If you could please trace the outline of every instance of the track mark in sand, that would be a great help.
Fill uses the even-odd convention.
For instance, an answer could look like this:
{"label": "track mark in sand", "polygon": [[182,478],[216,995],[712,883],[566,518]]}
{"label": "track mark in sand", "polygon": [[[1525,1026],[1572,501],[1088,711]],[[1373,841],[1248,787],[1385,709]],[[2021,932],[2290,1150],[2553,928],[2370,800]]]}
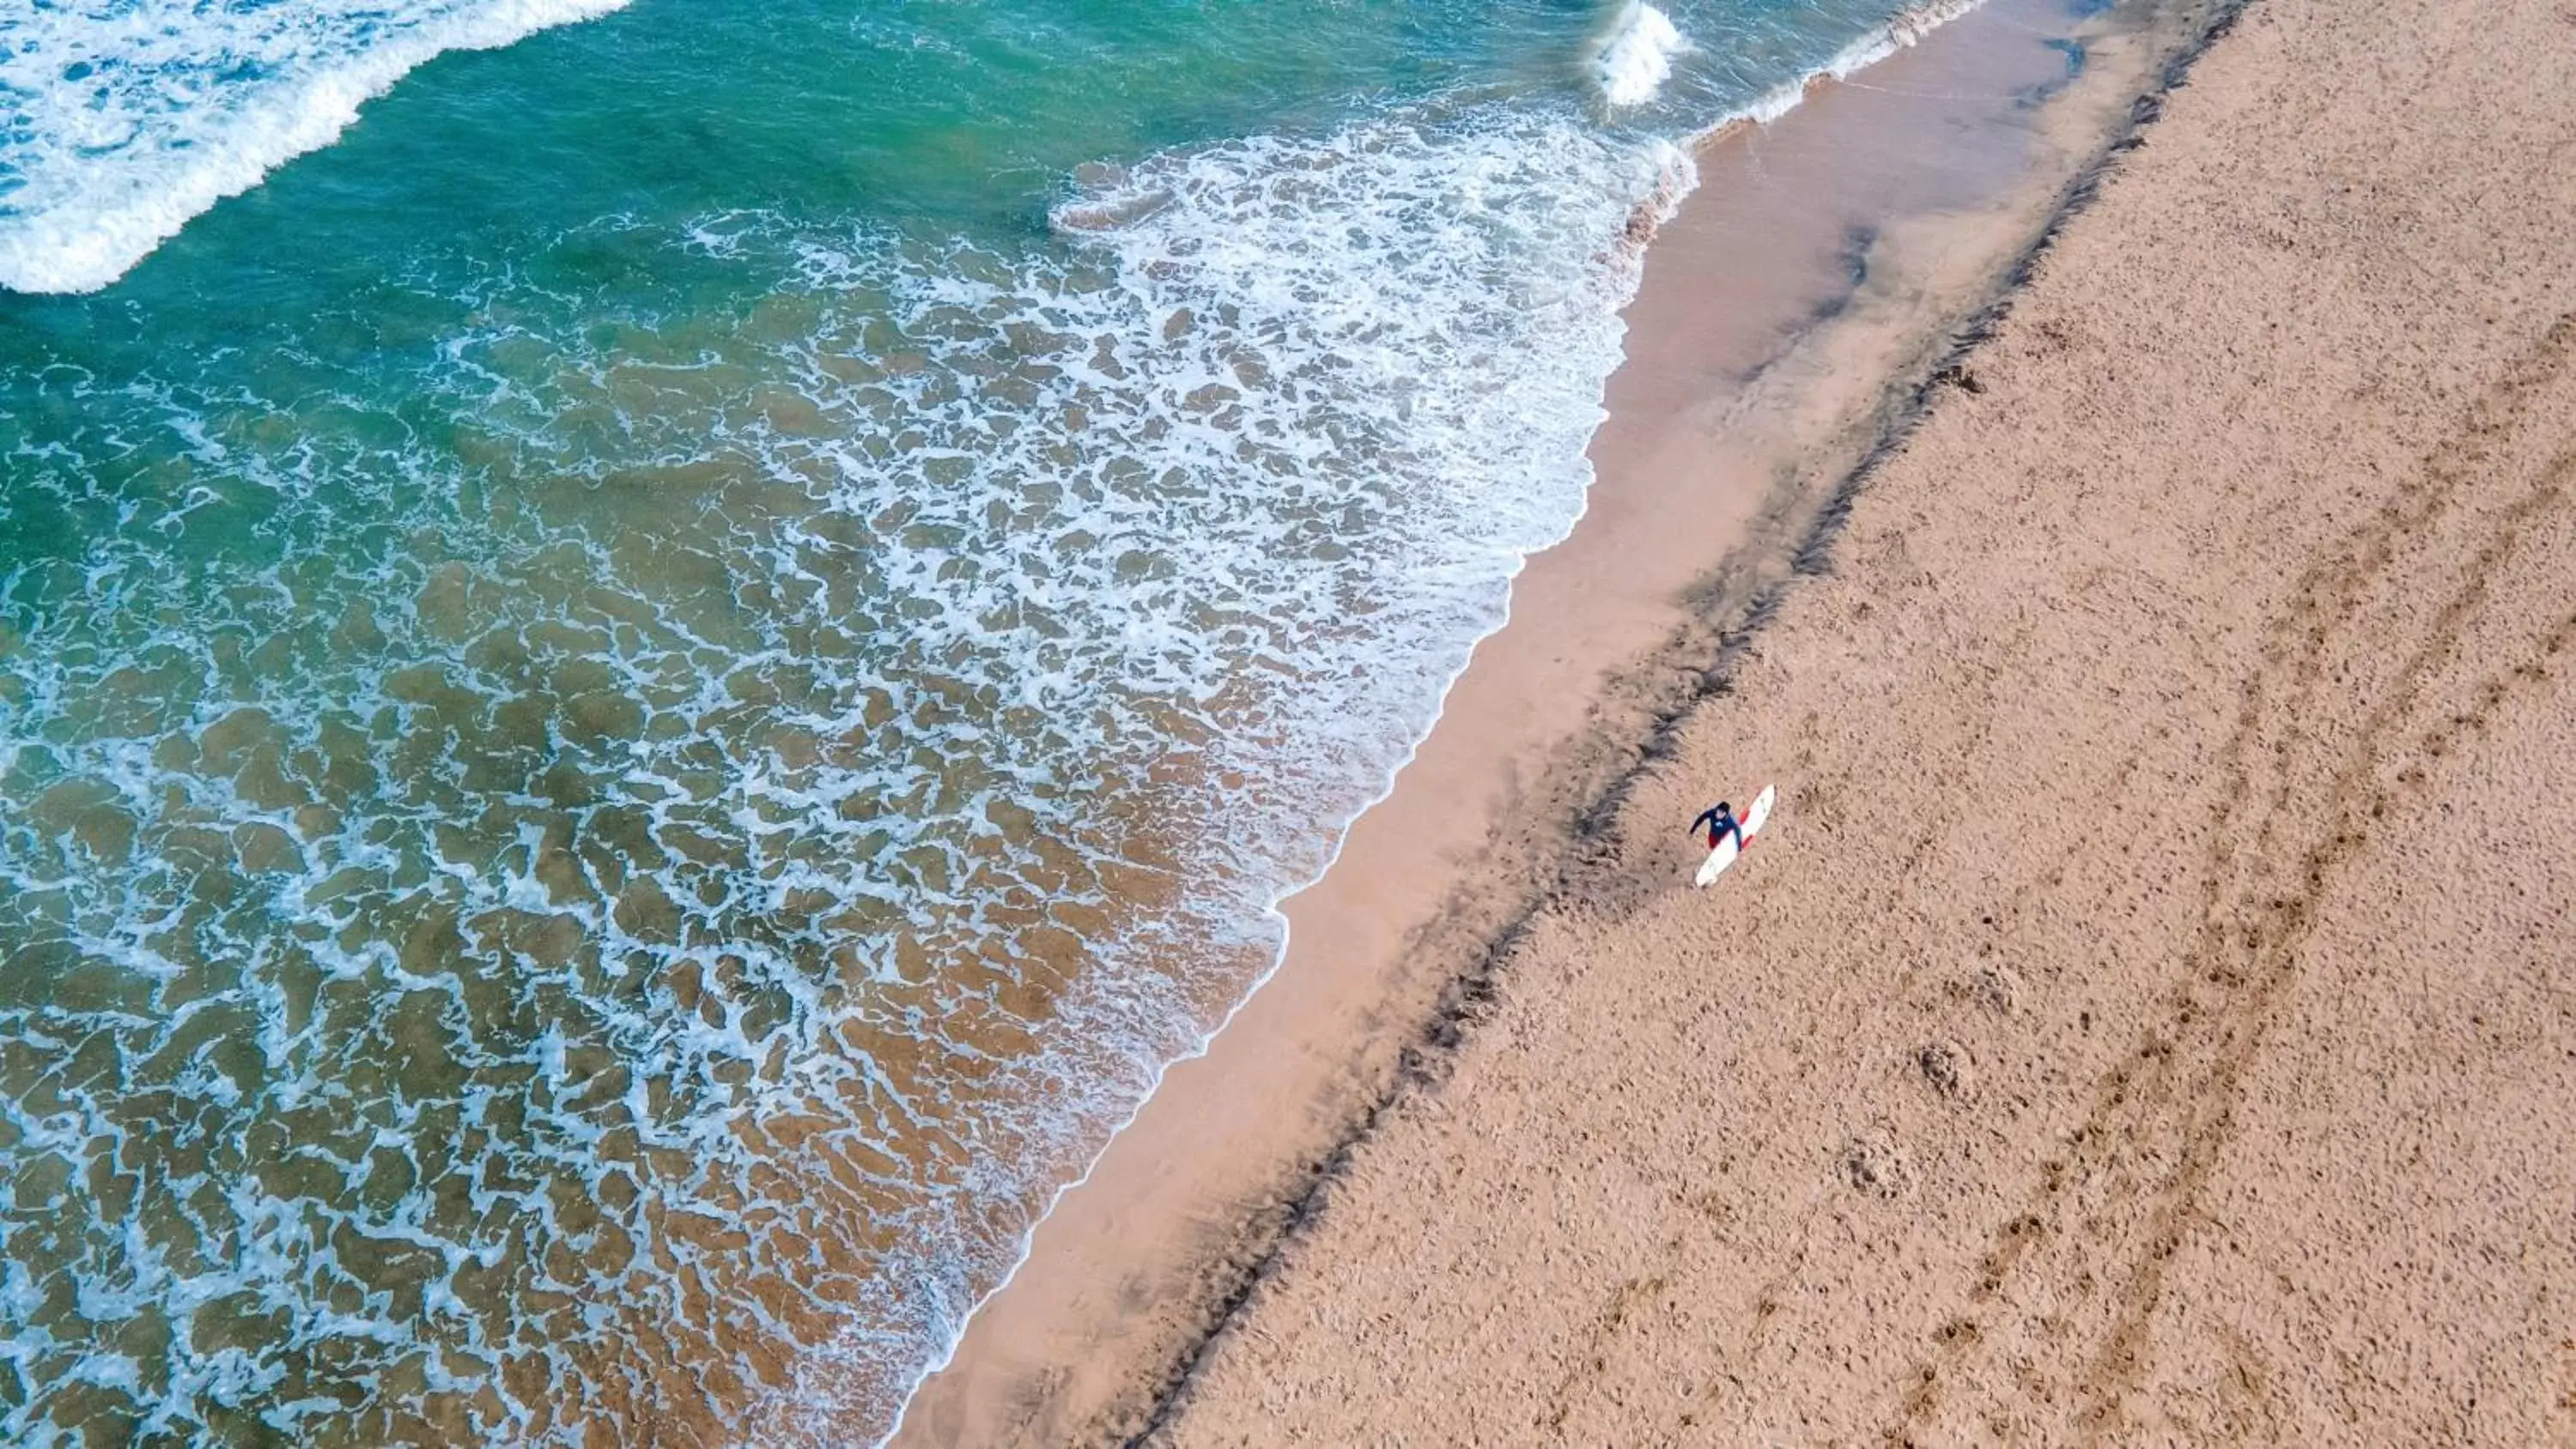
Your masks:
{"label": "track mark in sand", "polygon": [[[2247,931],[2246,969],[2233,983],[2250,986],[2234,1020],[2225,1022],[2218,1034],[2223,1053],[2197,1081],[2216,1105],[2201,1109],[2185,1142],[2183,1159],[2155,1204],[2160,1228],[2148,1236],[2155,1256],[2136,1266],[2121,1318],[2085,1387],[2100,1417],[2108,1418],[2141,1365],[2145,1328],[2158,1300],[2162,1265],[2188,1229],[2199,1193],[2234,1127],[2233,1107],[2241,1092],[2241,1079],[2274,1023],[2274,1009],[2296,974],[2295,952],[2315,923],[2315,909],[2336,868],[2364,841],[2362,813],[2348,807],[2334,818],[2331,833],[2304,852],[2305,888],[2263,903],[2264,919]],[[2520,673],[2491,678],[2481,687],[2482,705],[2425,734],[2416,751],[2402,752],[2411,778],[2393,791],[2367,791],[2373,817],[2401,799],[2419,797],[2428,778],[2419,762],[2441,756],[2461,733],[2479,729],[2512,691],[2513,679],[2546,677]],[[2372,768],[2391,757],[2375,752],[2353,761],[2338,782],[2338,795],[2358,794]],[[2556,653],[2576,632],[2575,618],[2543,637],[2543,650]]]}
{"label": "track mark in sand", "polygon": [[[2203,1100],[2185,1140],[2182,1160],[2153,1203],[2152,1255],[2134,1264],[2114,1328],[2081,1385],[2087,1426],[2099,1433],[2115,1429],[2122,1402],[2144,1371],[2147,1330],[2161,1299],[2163,1269],[2197,1216],[2198,1200],[2233,1133],[2243,1078],[2276,1022],[2277,1008],[2297,974],[2296,951],[2315,924],[2317,905],[2338,866],[2365,840],[2365,817],[2378,818],[2392,805],[2424,795],[2431,775],[2422,762],[2442,757],[2462,735],[2480,731],[2519,685],[2550,677],[2528,661],[2487,677],[2476,689],[2477,703],[2425,733],[2411,750],[2372,750],[2349,761],[2334,791],[2341,806],[2326,835],[2304,853],[2305,885],[2294,897],[2269,902],[2269,938],[2249,942],[2250,992],[2220,1038],[2221,1056],[2195,1084]],[[2531,659],[2561,652],[2576,639],[2576,616],[2569,617],[2536,640]],[[2561,458],[2550,470],[2550,502],[2563,501],[2569,479],[2576,476],[2576,453]],[[2404,760],[2406,777],[2394,790],[2369,787],[2374,767]]]}
{"label": "track mark in sand", "polygon": [[[2117,1436],[2127,1397],[2146,1371],[2148,1330],[2162,1298],[2164,1269],[2195,1225],[2199,1200],[2235,1131],[2238,1096],[2298,972],[2298,955],[2333,877],[2396,805],[2425,793],[2433,765],[2515,694],[2553,675],[2547,660],[2576,644],[2576,616],[2557,622],[2470,688],[2467,704],[2433,720],[2416,719],[2425,692],[2458,657],[2461,640],[2535,519],[2567,503],[2576,452],[2548,458],[2530,485],[2490,519],[2469,519],[2439,536],[2486,472],[2535,419],[2538,395],[2564,377],[2576,348],[2576,314],[2567,315],[2469,411],[2463,425],[2366,520],[2317,553],[2268,627],[2223,755],[2187,976],[2169,1000],[2169,1011],[2103,1079],[2062,1160],[2046,1162],[2034,1197],[1997,1232],[1956,1322],[1972,1321],[2010,1291],[2034,1256],[2069,1265],[2079,1298],[2098,1282],[2109,1290],[2110,1326],[2072,1389],[2079,1425],[2094,1437]],[[2408,576],[2426,581],[2420,594],[2444,601],[2404,642],[2405,662],[2355,730],[2320,732],[2312,708],[2334,657],[2383,583]],[[1995,1333],[1937,1335],[1929,1360],[1916,1369],[1885,1439],[1908,1443],[1940,1407],[1945,1380],[1972,1356],[1994,1350]],[[2053,1338],[2068,1325],[2051,1317],[2041,1330]],[[2023,1373],[2024,1389],[2060,1397]]]}

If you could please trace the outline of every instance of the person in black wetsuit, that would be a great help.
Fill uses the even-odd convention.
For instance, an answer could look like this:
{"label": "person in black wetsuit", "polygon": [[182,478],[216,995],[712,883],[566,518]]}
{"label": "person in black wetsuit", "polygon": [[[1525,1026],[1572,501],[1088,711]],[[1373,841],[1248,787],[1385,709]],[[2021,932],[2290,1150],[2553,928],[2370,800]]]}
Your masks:
{"label": "person in black wetsuit", "polygon": [[1740,824],[1733,815],[1729,803],[1722,801],[1695,818],[1689,828],[1694,834],[1705,822],[1708,830],[1709,849],[1715,850],[1723,837],[1731,833],[1735,838],[1739,851],[1743,848],[1744,838]]}

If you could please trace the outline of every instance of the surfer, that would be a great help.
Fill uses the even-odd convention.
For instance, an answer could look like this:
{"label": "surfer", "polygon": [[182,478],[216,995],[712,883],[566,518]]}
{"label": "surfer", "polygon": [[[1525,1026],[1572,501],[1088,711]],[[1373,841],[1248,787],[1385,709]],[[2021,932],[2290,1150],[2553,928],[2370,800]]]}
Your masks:
{"label": "surfer", "polygon": [[1695,833],[1703,823],[1707,824],[1709,849],[1715,850],[1723,837],[1731,833],[1734,837],[1739,851],[1744,847],[1744,836],[1741,826],[1732,813],[1730,803],[1721,801],[1695,818],[1688,829]]}

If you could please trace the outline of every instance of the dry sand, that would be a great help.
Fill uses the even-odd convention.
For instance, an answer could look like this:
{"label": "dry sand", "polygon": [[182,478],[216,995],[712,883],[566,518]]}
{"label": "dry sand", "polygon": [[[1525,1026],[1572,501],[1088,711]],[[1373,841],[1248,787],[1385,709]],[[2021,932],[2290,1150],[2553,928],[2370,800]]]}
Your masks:
{"label": "dry sand", "polygon": [[[1875,400],[1941,364],[1941,325],[1973,309],[2136,76],[2106,62],[2041,125],[2029,179],[1949,216],[1896,215],[1832,323],[1711,343],[1706,266],[1732,193],[1713,180],[1652,254],[1630,369],[1614,387],[1596,516],[1524,578],[1515,619],[1459,685],[1481,726],[1452,715],[1322,888],[1297,902],[1290,963],[1203,1061],[1187,1064],[1040,1233],[1035,1254],[905,1424],[912,1443],[1489,1444],[2184,1441],[2576,1443],[2576,594],[2576,8],[2259,0],[2127,150],[1893,450],[1842,471],[1891,421]],[[1743,800],[1770,779],[1783,801],[1760,845],[1716,890],[1692,892],[1682,822],[1717,795]],[[1685,597],[1690,555],[1729,562]],[[1885,71],[1869,93],[1940,94]],[[1720,149],[1709,169],[1788,159]]]}
{"label": "dry sand", "polygon": [[1823,86],[1775,126],[1738,130],[1701,149],[1702,187],[1653,241],[1621,371],[1610,386],[1590,510],[1569,541],[1536,559],[1514,587],[1514,615],[1452,691],[1444,720],[1385,800],[1361,821],[1325,882],[1292,900],[1289,960],[1201,1059],[1179,1064],[1142,1116],[1039,1229],[1029,1262],[975,1320],[957,1357],[910,1405],[899,1445],[1115,1443],[1145,1424],[1354,1128],[1419,1072],[1425,1022],[1437,1033],[1480,963],[1583,839],[1578,820],[1635,761],[1638,743],[1705,686],[1704,667],[1752,593],[1781,575],[1825,498],[2029,247],[2200,12],[2194,0],[2136,0],[2085,16],[2059,0],[1996,0],[1844,85]]}
{"label": "dry sand", "polygon": [[[1155,1440],[1178,1445],[2229,1442],[2576,1443],[2576,521],[2576,11],[2562,1],[2260,0],[2175,91],[1900,449],[1866,473],[1823,577],[1798,582],[1729,665],[1728,683],[1619,794],[1599,845],[1508,947],[1448,1069],[1381,1112],[1168,1404]],[[1783,804],[1760,844],[1716,890],[1692,892],[1680,824],[1710,798],[1778,780]]]}

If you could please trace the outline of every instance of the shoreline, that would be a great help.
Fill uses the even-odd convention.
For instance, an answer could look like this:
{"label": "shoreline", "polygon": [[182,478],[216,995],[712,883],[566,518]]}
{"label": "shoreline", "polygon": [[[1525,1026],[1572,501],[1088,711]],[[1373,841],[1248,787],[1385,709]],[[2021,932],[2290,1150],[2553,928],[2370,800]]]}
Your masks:
{"label": "shoreline", "polygon": [[[1854,480],[1894,443],[1984,316],[2009,297],[2038,249],[2178,71],[2167,51],[2202,46],[2215,30],[2184,21],[2218,6],[2133,4],[2083,18],[2031,0],[1902,13],[1816,76],[1697,138],[1700,183],[1646,248],[1646,281],[1629,305],[1630,344],[1593,446],[1597,479],[1570,537],[1524,563],[1506,625],[1480,643],[1390,788],[1353,823],[1323,877],[1283,899],[1287,949],[1199,1052],[1165,1066],[1152,1093],[1080,1177],[1057,1193],[1010,1276],[980,1301],[947,1359],[924,1373],[887,1443],[903,1444],[1127,1438],[1160,1422],[1189,1366],[1247,1298],[1379,1113],[1442,1071],[1438,1060],[1490,990],[1490,968],[1672,726],[1720,681],[1724,665],[1691,679],[1682,661],[1732,653],[1768,613],[1783,579],[1813,572]],[[2010,157],[1957,142],[1903,199],[1874,198],[1878,224],[1818,237],[1863,183],[1828,181],[1826,204],[1778,243],[1767,185],[1800,166],[1839,172],[1850,138],[1905,121],[1835,113],[1913,87],[1914,120],[1957,104],[1934,87],[1966,78],[2009,84],[1978,119],[2006,129]],[[1499,699],[1543,715],[1476,742],[1460,708],[1486,712]],[[2087,36],[2063,78],[2032,73],[2028,52]],[[1490,825],[1517,814],[1536,822],[1487,842],[1455,820]],[[1751,237],[1769,252],[1757,265],[1710,255]],[[1449,829],[1425,824],[1426,801],[1452,801]],[[1528,620],[1567,613],[1581,623],[1548,636]],[[1712,264],[1734,276],[1732,288],[1704,284]],[[1689,527],[1671,526],[1683,508],[1707,514]],[[1773,158],[1799,144],[1827,153]]]}
{"label": "shoreline", "polygon": [[[2566,660],[2576,653],[2576,277],[2564,250],[2576,188],[2531,183],[2576,146],[2564,6],[2456,14],[2426,0],[2350,12],[2321,0],[2218,10],[2183,88],[2170,70],[1939,363],[1821,506],[1793,588],[1757,589],[1713,670],[1585,819],[1583,849],[1498,942],[1418,1090],[1391,1094],[1348,1141],[1142,1426],[1153,1444],[1896,1442],[2544,1442],[2576,1429],[2565,1303],[2576,1286],[2576,1153],[2554,1129],[2576,1105],[2576,1011],[2567,993],[2576,753]],[[1715,795],[1770,779],[1784,796],[1749,870],[1697,893],[1670,825]]]}

